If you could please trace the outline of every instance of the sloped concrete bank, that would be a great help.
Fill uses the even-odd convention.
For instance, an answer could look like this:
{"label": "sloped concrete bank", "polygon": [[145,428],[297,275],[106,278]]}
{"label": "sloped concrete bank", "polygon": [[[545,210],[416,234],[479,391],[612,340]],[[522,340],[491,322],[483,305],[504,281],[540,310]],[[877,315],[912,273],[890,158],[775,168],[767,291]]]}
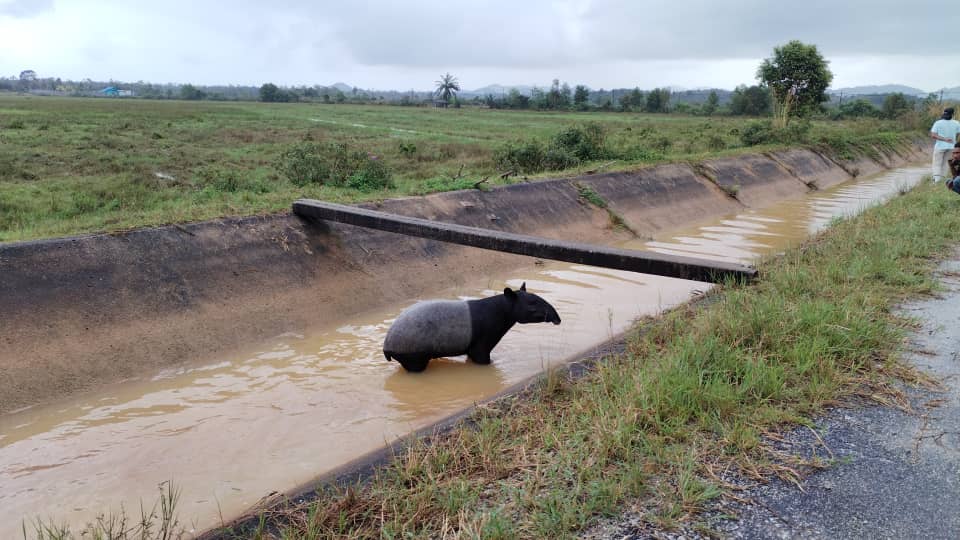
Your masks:
{"label": "sloped concrete bank", "polygon": [[[288,213],[140,230],[121,234],[86,236],[0,245],[0,413],[40,403],[160,369],[199,361],[290,331],[301,331],[385,304],[407,302],[497,270],[527,266],[531,259],[337,224],[307,223]],[[714,160],[695,165],[673,164],[639,170],[512,185],[486,191],[464,191],[385,201],[369,206],[397,214],[572,241],[612,244],[635,235],[647,236],[840,182],[856,174],[868,174],[924,157],[927,151],[919,144],[898,149],[896,154],[841,163],[806,148]],[[607,209],[590,204],[586,191],[604,199]],[[626,227],[612,227],[612,217],[622,220]]]}

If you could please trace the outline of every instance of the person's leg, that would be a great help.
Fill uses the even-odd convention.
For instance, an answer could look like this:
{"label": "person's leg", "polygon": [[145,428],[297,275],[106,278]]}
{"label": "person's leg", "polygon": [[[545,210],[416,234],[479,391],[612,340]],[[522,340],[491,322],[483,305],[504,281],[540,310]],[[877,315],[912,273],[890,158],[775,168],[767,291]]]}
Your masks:
{"label": "person's leg", "polygon": [[956,193],[960,194],[960,174],[954,178],[946,182],[947,187],[952,191]]}
{"label": "person's leg", "polygon": [[934,150],[932,160],[932,168],[933,182],[938,182],[948,177],[947,166],[947,160],[951,150],[947,149],[943,150]]}

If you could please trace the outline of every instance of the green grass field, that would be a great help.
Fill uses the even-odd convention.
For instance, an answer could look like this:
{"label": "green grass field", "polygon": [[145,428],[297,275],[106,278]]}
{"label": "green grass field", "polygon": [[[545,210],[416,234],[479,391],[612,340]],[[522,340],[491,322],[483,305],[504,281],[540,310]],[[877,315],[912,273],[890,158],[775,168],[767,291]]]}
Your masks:
{"label": "green grass field", "polygon": [[[564,128],[590,121],[602,125],[610,157],[535,176],[575,175],[603,166],[605,170],[636,168],[658,162],[689,160],[772,148],[744,146],[740,135],[750,120],[741,118],[613,113],[565,113],[505,111],[470,108],[446,109],[307,104],[231,103],[32,97],[0,95],[0,241],[13,241],[269,212],[287,209],[294,198],[303,197],[349,202],[467,188],[489,176],[484,186],[519,180],[517,175],[501,180],[493,155],[498,146],[520,139],[535,139],[546,143]],[[284,150],[304,141],[344,143],[387,164],[394,180],[391,188],[369,191],[319,184],[296,185],[276,167]],[[861,122],[813,122],[803,142],[858,140],[898,131],[895,123]]]}

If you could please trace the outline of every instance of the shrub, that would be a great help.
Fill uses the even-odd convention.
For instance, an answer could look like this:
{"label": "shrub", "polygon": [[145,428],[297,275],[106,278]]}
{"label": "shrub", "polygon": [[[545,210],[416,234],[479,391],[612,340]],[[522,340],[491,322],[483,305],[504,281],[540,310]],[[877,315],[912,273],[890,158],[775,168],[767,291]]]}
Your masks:
{"label": "shrub", "polygon": [[770,122],[763,122],[755,121],[747,124],[740,133],[740,138],[744,145],[749,146],[754,146],[772,142],[772,128]]}
{"label": "shrub", "polygon": [[17,119],[12,121],[7,125],[8,129],[24,129],[25,127],[25,123],[21,120]]}
{"label": "shrub", "polygon": [[591,122],[565,128],[554,137],[553,142],[554,147],[574,156],[579,160],[586,161],[602,159],[608,155],[605,145],[605,133],[603,127],[599,123]]}
{"label": "shrub", "polygon": [[635,146],[626,149],[618,153],[617,157],[621,159],[644,161],[655,161],[662,160],[664,157],[663,153],[651,149],[643,146]]}
{"label": "shrub", "polygon": [[674,143],[669,137],[663,135],[659,135],[652,138],[649,142],[650,147],[660,153],[666,153]]}
{"label": "shrub", "polygon": [[497,168],[501,170],[512,170],[524,173],[534,173],[543,171],[545,166],[545,150],[542,144],[535,140],[521,141],[506,142],[494,151],[494,160]]}
{"label": "shrub", "polygon": [[708,149],[713,151],[717,151],[725,149],[727,145],[724,139],[715,133],[710,133],[706,138],[706,145]]}
{"label": "shrub", "polygon": [[399,150],[400,154],[408,157],[412,156],[417,153],[417,148],[415,143],[399,142]]}
{"label": "shrub", "polygon": [[839,106],[835,112],[831,115],[833,119],[875,117],[879,115],[880,111],[869,101],[865,99],[859,99],[850,101]]}
{"label": "shrub", "polygon": [[368,159],[368,155],[365,152],[353,149],[342,143],[329,143],[325,145],[316,145],[319,151],[320,157],[326,161],[329,172],[329,177],[328,182],[333,185],[341,186],[346,184],[351,176],[360,169]]}
{"label": "shrub", "polygon": [[281,174],[285,176],[295,185],[302,186],[309,184],[324,184],[331,178],[331,171],[321,145],[305,142],[290,147],[281,154],[277,164],[277,168]]}
{"label": "shrub", "polygon": [[807,142],[811,127],[810,121],[806,119],[802,119],[788,124],[786,128],[774,131],[780,143],[802,143]]}
{"label": "shrub", "polygon": [[534,140],[507,142],[500,146],[494,153],[495,166],[501,170],[513,170],[524,173],[535,173],[547,170],[561,170],[576,166],[585,161],[601,159],[612,155],[606,144],[604,128],[598,123],[586,123],[565,128],[555,135],[547,147],[538,141]]}
{"label": "shrub", "polygon": [[543,161],[545,170],[561,170],[577,166],[581,162],[578,158],[567,150],[556,146],[552,146],[546,150]]}
{"label": "shrub", "polygon": [[228,193],[234,193],[242,191],[247,191],[257,193],[267,193],[271,188],[261,180],[252,177],[247,173],[235,170],[227,170],[214,167],[207,167],[198,171],[196,181],[199,188]]}
{"label": "shrub", "polygon": [[895,119],[908,112],[912,111],[913,107],[906,97],[903,93],[894,93],[886,96],[884,100],[881,114],[884,118],[891,119]]}
{"label": "shrub", "polygon": [[391,171],[385,162],[380,158],[352,148],[340,143],[323,143],[301,142],[290,147],[282,153],[276,165],[278,171],[297,186],[304,186],[309,184],[345,186],[364,191],[369,191],[392,186]]}
{"label": "shrub", "polygon": [[809,121],[797,121],[787,125],[787,127],[781,129],[777,129],[773,127],[771,122],[765,122],[755,121],[749,123],[740,133],[741,142],[748,146],[754,146],[762,144],[770,144],[783,143],[783,144],[807,142],[809,133],[811,126]]}
{"label": "shrub", "polygon": [[368,155],[356,171],[351,174],[347,181],[347,186],[351,188],[366,192],[392,187],[392,183],[391,172],[388,166],[378,156]]}

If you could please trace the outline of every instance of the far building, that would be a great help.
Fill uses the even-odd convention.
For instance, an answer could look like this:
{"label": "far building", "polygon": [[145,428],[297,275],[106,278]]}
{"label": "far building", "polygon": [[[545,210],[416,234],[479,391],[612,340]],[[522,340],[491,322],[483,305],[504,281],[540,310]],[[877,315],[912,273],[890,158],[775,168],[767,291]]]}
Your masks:
{"label": "far building", "polygon": [[103,88],[100,93],[108,97],[129,97],[134,95],[133,91],[127,90],[119,89],[113,86]]}

